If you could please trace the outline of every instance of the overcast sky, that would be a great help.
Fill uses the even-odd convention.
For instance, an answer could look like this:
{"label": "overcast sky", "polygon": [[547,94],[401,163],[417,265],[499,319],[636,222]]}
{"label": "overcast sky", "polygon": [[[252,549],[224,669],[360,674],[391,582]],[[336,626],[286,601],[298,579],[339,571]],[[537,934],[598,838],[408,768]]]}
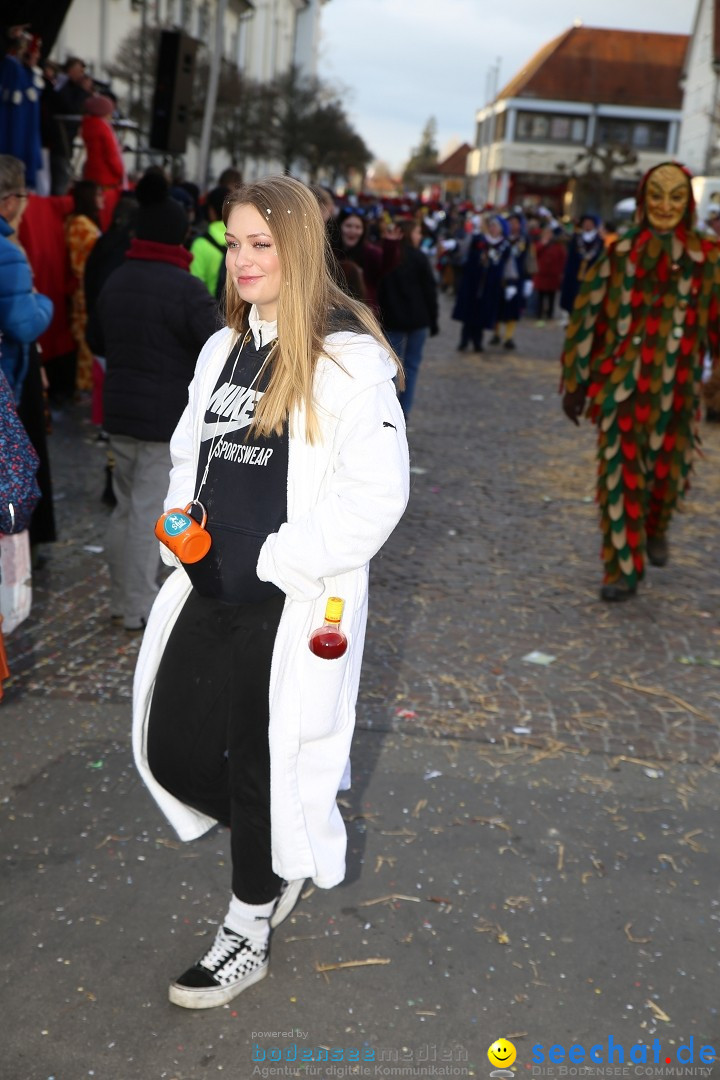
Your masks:
{"label": "overcast sky", "polygon": [[324,81],[347,88],[346,109],[354,125],[375,155],[397,169],[406,162],[429,116],[437,118],[439,151],[444,152],[452,141],[473,141],[475,110],[486,103],[493,80],[492,69],[500,59],[499,88],[509,81],[542,45],[570,27],[577,18],[587,26],[690,33],[697,0],[329,0],[322,7],[322,37],[319,74]]}

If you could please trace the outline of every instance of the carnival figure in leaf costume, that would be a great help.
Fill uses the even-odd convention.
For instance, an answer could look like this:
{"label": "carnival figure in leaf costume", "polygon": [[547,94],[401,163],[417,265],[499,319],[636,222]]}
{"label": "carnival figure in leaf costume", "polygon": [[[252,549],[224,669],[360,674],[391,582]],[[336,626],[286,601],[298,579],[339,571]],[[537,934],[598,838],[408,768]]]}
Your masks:
{"label": "carnival figure in leaf costume", "polygon": [[641,182],[637,199],[637,221],[588,271],[573,309],[562,358],[563,410],[576,425],[583,410],[598,428],[597,499],[600,507],[604,579],[600,595],[607,601],[625,600],[634,594],[643,576],[646,556],[653,565],[664,566],[668,557],[667,531],[675,506],[688,487],[697,436],[703,356],[709,350],[716,364],[720,348],[720,245],[694,229],[694,205],[688,169],[675,163],[665,163],[649,171]]}

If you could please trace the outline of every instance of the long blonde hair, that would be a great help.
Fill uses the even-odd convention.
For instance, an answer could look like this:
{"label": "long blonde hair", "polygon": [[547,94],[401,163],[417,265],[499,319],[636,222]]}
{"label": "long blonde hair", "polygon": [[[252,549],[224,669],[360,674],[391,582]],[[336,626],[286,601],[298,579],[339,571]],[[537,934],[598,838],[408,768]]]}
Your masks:
{"label": "long blonde hair", "polygon": [[[297,180],[284,176],[272,176],[234,189],[226,198],[223,208],[223,221],[226,226],[233,208],[243,205],[252,205],[266,222],[276,247],[281,271],[281,287],[278,303],[278,341],[272,352],[270,380],[258,406],[250,431],[259,434],[281,433],[296,407],[305,408],[306,438],[312,444],[318,440],[320,432],[312,390],[315,367],[324,349],[324,341],[331,329],[332,311],[348,312],[351,319],[386,348],[397,366],[399,387],[404,384],[402,367],[384,338],[378,321],[366,306],[343,293],[332,279],[329,269],[331,254],[323,221],[316,198],[311,190]],[[239,297],[229,272],[226,278],[226,322],[238,335],[246,332],[249,305]]]}

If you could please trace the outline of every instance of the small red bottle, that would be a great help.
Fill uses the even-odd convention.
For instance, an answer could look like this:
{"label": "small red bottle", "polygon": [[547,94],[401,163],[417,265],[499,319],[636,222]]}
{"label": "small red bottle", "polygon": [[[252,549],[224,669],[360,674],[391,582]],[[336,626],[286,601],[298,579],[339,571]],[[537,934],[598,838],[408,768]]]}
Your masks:
{"label": "small red bottle", "polygon": [[329,597],[327,601],[324,624],[312,632],[309,637],[309,648],[317,656],[328,659],[334,659],[343,655],[347,649],[347,638],[340,628],[340,622],[343,614],[344,600],[338,597]]}

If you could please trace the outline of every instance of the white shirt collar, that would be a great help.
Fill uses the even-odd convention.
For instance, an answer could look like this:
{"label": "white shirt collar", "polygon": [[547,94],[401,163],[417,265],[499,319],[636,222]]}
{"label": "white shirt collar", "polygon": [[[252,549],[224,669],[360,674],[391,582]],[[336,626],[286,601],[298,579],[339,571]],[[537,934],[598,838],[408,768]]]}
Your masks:
{"label": "white shirt collar", "polygon": [[255,304],[253,304],[250,310],[248,320],[253,336],[256,349],[260,348],[274,340],[277,336],[277,321],[270,322],[262,320],[259,315]]}

